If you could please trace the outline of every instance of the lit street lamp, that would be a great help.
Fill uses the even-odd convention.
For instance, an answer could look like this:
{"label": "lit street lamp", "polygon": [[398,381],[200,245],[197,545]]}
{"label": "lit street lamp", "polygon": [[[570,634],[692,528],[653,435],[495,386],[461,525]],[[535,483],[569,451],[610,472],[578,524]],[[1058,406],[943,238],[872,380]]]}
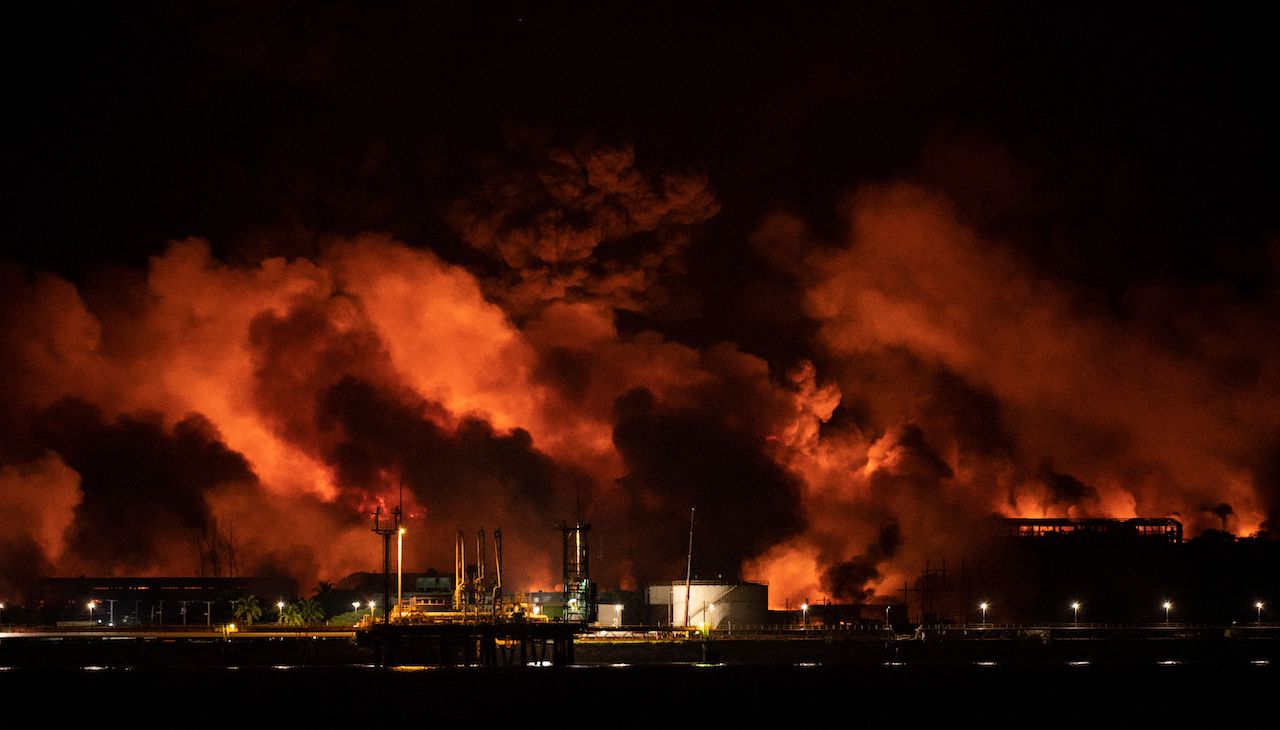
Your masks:
{"label": "lit street lamp", "polygon": [[1165,601],[1162,605],[1166,615],[1166,623],[1169,623],[1169,614],[1172,604],[1170,601]]}
{"label": "lit street lamp", "polygon": [[[1264,606],[1264,602],[1259,601],[1254,603],[1257,610],[1257,622],[1261,624],[1261,613]],[[3,604],[0,604],[0,609],[3,609]]]}
{"label": "lit street lamp", "polygon": [[371,600],[368,603],[369,610],[370,612],[371,620],[375,620],[374,611],[375,605],[375,601]]}
{"label": "lit street lamp", "polygon": [[1078,602],[1074,602],[1070,605],[1074,613],[1073,618],[1073,623],[1078,623],[1078,614],[1081,604]]}
{"label": "lit street lamp", "polygon": [[987,611],[990,605],[986,602],[979,603],[979,607],[982,613],[982,623],[984,627],[987,622]]}
{"label": "lit street lamp", "polygon": [[[395,607],[395,612],[398,617],[403,610],[402,605],[402,582],[403,550],[403,538],[407,530],[402,526],[398,528],[397,543],[397,595]],[[397,522],[399,519],[399,514],[397,511]]]}
{"label": "lit street lamp", "polygon": [[807,612],[809,607],[807,602],[801,604],[802,614],[802,625],[807,627]]}
{"label": "lit street lamp", "polygon": [[283,623],[283,609],[286,603],[282,600],[278,600],[276,605],[278,610],[278,623]]}
{"label": "lit street lamp", "polygon": [[95,600],[90,600],[87,605],[89,613],[89,619],[91,623],[93,620],[93,611],[95,607]]}

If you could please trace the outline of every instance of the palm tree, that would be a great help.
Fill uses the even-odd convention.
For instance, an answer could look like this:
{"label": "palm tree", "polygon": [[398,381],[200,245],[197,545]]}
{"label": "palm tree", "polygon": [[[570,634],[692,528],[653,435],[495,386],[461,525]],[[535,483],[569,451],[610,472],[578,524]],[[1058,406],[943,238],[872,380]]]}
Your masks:
{"label": "palm tree", "polygon": [[298,605],[298,609],[302,622],[308,625],[313,624],[323,623],[325,619],[325,613],[322,606],[318,601],[311,599],[304,599]]}
{"label": "palm tree", "polygon": [[262,615],[262,609],[257,597],[253,595],[249,595],[233,601],[233,615],[237,620],[242,622],[246,625],[252,625],[255,620],[259,619]]}
{"label": "palm tree", "polygon": [[294,626],[300,626],[304,623],[301,612],[300,607],[298,603],[289,603],[281,610],[281,622],[287,625]]}

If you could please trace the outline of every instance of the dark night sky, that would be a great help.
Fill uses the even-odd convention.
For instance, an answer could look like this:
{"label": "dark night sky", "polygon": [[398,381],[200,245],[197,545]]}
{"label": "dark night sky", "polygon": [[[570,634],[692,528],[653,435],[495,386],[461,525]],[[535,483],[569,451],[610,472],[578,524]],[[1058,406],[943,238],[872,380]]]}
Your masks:
{"label": "dark night sky", "polygon": [[[139,263],[173,237],[205,236],[223,253],[263,245],[306,251],[308,234],[381,230],[454,257],[464,256],[439,209],[477,176],[477,162],[502,150],[504,134],[516,129],[570,144],[585,136],[633,142],[644,163],[703,166],[724,207],[693,256],[699,287],[741,283],[742,237],[774,206],[834,228],[838,197],[862,183],[911,173],[946,188],[979,225],[1016,238],[1048,271],[1111,293],[1139,278],[1219,279],[1246,296],[1269,284],[1259,266],[1276,225],[1277,115],[1267,102],[1274,71],[1260,19],[1171,10],[910,3],[888,9],[841,2],[798,11],[779,5],[744,8],[728,3],[575,6],[560,4],[384,3],[369,11],[350,4],[274,2],[53,7],[11,26],[4,63],[10,111],[6,166],[14,177],[3,235],[23,262],[76,275],[105,263]],[[1007,169],[967,169],[966,163],[992,158]]]}
{"label": "dark night sky", "polygon": [[[721,521],[708,517],[706,572],[743,570],[789,590],[871,590],[918,562],[960,550],[940,524],[1002,514],[1177,515],[1197,531],[1274,532],[1279,513],[1277,397],[1280,231],[1274,44],[1265,19],[1227,10],[998,3],[736,3],[212,2],[42,5],[10,19],[2,46],[7,116],[3,275],[0,491],[37,517],[0,546],[0,566],[48,562],[49,570],[174,571],[157,549],[108,566],[75,546],[110,544],[109,494],[135,494],[129,458],[88,458],[65,444],[154,444],[176,464],[156,479],[179,496],[135,495],[204,530],[266,510],[264,496],[356,537],[365,512],[401,477],[426,512],[471,525],[475,510],[549,524],[582,492],[620,559],[602,568],[610,581],[647,580],[678,564],[682,514],[733,495]],[[309,580],[357,564],[305,537],[275,554],[252,523],[240,532],[249,565],[305,564]],[[206,486],[182,477],[187,446],[236,466]],[[405,305],[386,281],[403,273],[422,296]],[[60,484],[56,509],[27,497]]]}

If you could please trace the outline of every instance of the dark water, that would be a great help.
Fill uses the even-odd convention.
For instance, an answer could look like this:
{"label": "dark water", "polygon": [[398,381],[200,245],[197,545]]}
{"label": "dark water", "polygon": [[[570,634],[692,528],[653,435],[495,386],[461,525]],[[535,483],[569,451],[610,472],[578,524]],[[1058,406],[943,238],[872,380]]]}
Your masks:
{"label": "dark water", "polygon": [[466,727],[473,723],[503,727],[724,727],[729,722],[747,727],[795,728],[816,727],[1280,727],[1280,671],[1272,662],[1144,662],[1131,664],[930,662],[850,665],[674,665],[416,669],[387,670],[364,666],[292,666],[240,668],[11,668],[0,670],[0,690],[11,708],[30,707],[57,726],[80,722],[147,727],[199,727],[234,722],[250,727],[373,727],[389,721],[405,727]]}

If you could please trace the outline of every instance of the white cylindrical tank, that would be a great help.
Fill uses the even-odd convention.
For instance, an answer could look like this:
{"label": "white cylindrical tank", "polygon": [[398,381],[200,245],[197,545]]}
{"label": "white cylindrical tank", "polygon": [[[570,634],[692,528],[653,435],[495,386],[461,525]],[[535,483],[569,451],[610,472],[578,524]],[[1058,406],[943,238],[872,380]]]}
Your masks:
{"label": "white cylindrical tank", "polygon": [[671,621],[673,626],[721,630],[765,624],[767,618],[768,590],[766,585],[753,583],[726,583],[718,581],[695,581],[688,586],[688,610],[686,614],[686,585],[684,581],[674,581],[671,585]]}

